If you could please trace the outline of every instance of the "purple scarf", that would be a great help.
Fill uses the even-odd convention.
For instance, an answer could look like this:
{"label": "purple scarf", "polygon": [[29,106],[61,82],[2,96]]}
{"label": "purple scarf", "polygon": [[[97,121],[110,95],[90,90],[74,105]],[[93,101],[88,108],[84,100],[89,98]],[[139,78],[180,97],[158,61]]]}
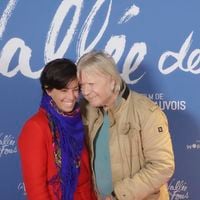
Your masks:
{"label": "purple scarf", "polygon": [[[80,158],[84,143],[84,133],[80,110],[77,106],[73,113],[69,115],[65,115],[61,113],[59,113],[51,97],[44,93],[41,103],[41,107],[46,110],[50,123],[52,131],[55,148],[55,152],[54,153],[57,166],[59,170],[58,175],[60,179],[61,184],[62,200],[74,200],[74,193],[76,189],[79,174],[80,170]],[[56,180],[55,176],[51,181]]]}

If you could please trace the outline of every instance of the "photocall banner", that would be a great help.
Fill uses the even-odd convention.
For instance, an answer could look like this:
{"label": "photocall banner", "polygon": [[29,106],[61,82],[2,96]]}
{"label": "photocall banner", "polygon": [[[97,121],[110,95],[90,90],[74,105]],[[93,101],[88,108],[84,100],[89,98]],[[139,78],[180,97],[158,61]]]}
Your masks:
{"label": "photocall banner", "polygon": [[65,57],[76,61],[83,54],[94,49],[99,50],[104,50],[113,55],[118,67],[119,72],[130,88],[147,96],[160,106],[167,115],[174,149],[176,166],[175,173],[169,182],[170,200],[199,200],[200,178],[200,92],[199,88],[200,80],[200,0],[170,0],[166,1],[154,0],[142,1],[134,0],[60,0],[54,1],[0,0],[0,7],[0,200],[26,200],[26,193],[21,173],[21,169],[17,145],[18,136],[24,123],[31,115],[37,111],[40,102],[41,92],[39,81],[40,74],[45,64],[53,59]]}

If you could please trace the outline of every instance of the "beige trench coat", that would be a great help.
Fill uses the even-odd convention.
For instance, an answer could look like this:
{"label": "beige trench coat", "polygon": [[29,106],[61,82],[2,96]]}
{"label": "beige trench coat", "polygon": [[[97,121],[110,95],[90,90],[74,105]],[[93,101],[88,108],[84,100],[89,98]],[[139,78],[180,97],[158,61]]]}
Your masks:
{"label": "beige trench coat", "polygon": [[[174,157],[170,134],[168,128],[168,123],[165,115],[158,106],[146,97],[130,90],[126,86],[126,88],[119,97],[116,105],[111,109],[108,112],[110,122],[109,137],[109,146],[111,163],[112,179],[115,194],[119,200],[168,200],[169,196],[167,188],[167,183],[173,174],[174,170]],[[89,143],[91,154],[91,166],[93,166],[94,158],[94,149],[93,142],[98,131],[103,121],[103,114],[101,109],[92,108],[87,103],[82,105],[83,118],[85,127],[88,134]],[[93,169],[93,178],[95,183],[95,175]]]}

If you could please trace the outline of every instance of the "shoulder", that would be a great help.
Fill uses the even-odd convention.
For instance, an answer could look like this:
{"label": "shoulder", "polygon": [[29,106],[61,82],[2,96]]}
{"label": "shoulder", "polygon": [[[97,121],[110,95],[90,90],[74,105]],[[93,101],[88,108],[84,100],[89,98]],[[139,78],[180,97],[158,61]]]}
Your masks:
{"label": "shoulder", "polygon": [[161,121],[166,122],[167,120],[166,116],[165,114],[157,104],[147,97],[139,93],[132,91],[131,92],[129,97],[128,110],[129,114],[130,112],[130,117],[136,119],[136,120],[144,125],[145,124],[148,122],[155,123],[160,123]]}
{"label": "shoulder", "polygon": [[27,120],[24,124],[22,128],[21,132],[19,136],[19,140],[22,140],[30,138],[43,137],[43,136],[49,129],[48,119],[47,119],[45,111],[43,109],[39,109],[37,113],[36,113]]}
{"label": "shoulder", "polygon": [[131,91],[130,96],[130,101],[129,99],[130,103],[132,101],[135,108],[137,108],[137,109],[149,112],[154,112],[156,110],[160,110],[160,108],[157,104],[147,97],[142,94],[139,93],[134,91]]}
{"label": "shoulder", "polygon": [[44,125],[48,124],[48,118],[47,118],[45,110],[44,110],[40,108],[37,113],[36,113],[32,116],[25,122],[24,126],[37,126],[35,125],[42,126],[46,126]]}

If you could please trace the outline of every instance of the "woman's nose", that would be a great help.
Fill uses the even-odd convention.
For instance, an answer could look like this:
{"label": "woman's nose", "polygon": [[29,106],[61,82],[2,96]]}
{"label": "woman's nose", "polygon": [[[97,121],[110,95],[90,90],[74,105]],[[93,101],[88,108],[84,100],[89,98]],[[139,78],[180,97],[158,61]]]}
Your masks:
{"label": "woman's nose", "polygon": [[68,92],[68,96],[70,100],[74,100],[75,99],[77,95],[75,94],[78,93],[73,90],[69,90]]}

